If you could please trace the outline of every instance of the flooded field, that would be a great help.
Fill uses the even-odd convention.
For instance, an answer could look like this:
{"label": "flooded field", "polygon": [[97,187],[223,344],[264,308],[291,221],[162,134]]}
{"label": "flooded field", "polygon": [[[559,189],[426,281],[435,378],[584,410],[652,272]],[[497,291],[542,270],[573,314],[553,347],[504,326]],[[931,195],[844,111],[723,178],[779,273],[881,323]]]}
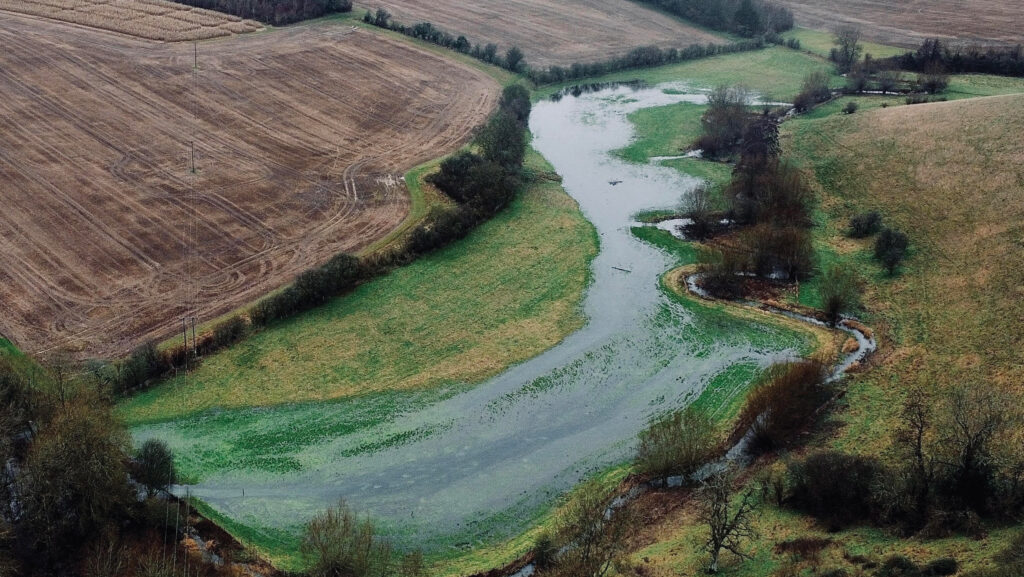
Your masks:
{"label": "flooded field", "polygon": [[757,368],[806,351],[809,341],[802,335],[734,319],[717,307],[675,299],[662,289],[658,278],[679,261],[630,234],[637,211],[675,206],[698,181],[659,165],[631,165],[609,154],[629,143],[633,132],[625,115],[637,109],[686,101],[703,103],[705,96],[661,88],[620,87],[538,103],[530,120],[534,147],[552,163],[600,236],[601,251],[593,262],[592,281],[584,303],[587,325],[547,352],[484,383],[413,393],[389,393],[337,402],[205,413],[185,420],[135,428],[137,441],[153,436],[167,440],[182,458],[184,471],[195,483],[188,490],[222,515],[258,535],[287,543],[309,517],[343,497],[357,510],[370,514],[400,543],[438,552],[511,536],[521,530],[560,495],[584,477],[629,459],[636,435],[654,414],[694,402],[714,380],[740,372],[753,376]]}

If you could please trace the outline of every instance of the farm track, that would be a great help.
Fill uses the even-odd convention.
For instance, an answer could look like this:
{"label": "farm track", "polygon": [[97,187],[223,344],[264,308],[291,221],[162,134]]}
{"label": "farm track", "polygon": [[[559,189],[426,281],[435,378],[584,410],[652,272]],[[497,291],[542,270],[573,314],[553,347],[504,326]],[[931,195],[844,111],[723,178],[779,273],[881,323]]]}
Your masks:
{"label": "farm track", "polygon": [[577,62],[596,62],[623,55],[638,46],[655,44],[663,48],[682,48],[694,43],[724,42],[721,38],[628,0],[485,0],[469,3],[458,0],[390,0],[384,3],[369,5],[376,9],[379,5],[392,13],[396,21],[408,25],[427,21],[452,34],[463,34],[472,42],[481,44],[496,43],[501,51],[516,45],[523,50],[530,65],[544,67],[555,65],[567,66]]}
{"label": "farm track", "polygon": [[781,0],[783,4],[794,10],[798,25],[829,31],[841,22],[861,27],[866,38],[876,42],[910,48],[919,46],[925,38],[940,38],[968,44],[976,43],[1014,45],[1024,42],[1024,15],[1019,0],[973,0],[969,3],[962,0],[911,0],[904,2],[884,0]]}
{"label": "farm track", "polygon": [[[408,213],[409,201],[403,186],[379,183],[463,144],[494,106],[498,86],[484,74],[401,42],[327,22],[202,43],[195,78],[191,45],[157,44],[44,20],[14,16],[0,22],[0,179],[5,210],[0,214],[0,331],[31,353],[66,348],[81,356],[119,356],[143,340],[173,335],[183,315],[211,319],[289,281],[293,276],[341,251],[357,251],[395,229]],[[190,170],[190,142],[195,140],[195,175]]]}

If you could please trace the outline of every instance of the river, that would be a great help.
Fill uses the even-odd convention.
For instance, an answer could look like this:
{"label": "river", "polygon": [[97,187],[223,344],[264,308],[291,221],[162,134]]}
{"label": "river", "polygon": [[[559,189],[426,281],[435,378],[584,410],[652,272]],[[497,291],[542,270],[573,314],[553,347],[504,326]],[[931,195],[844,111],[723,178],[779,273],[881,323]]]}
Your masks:
{"label": "river", "polygon": [[[293,529],[343,496],[353,507],[377,520],[401,545],[420,546],[429,551],[494,541],[516,534],[558,497],[586,476],[629,459],[637,433],[655,413],[691,403],[717,374],[738,363],[762,366],[795,354],[804,341],[780,329],[724,319],[722,314],[705,314],[703,305],[685,305],[669,297],[659,285],[659,277],[677,263],[670,256],[636,239],[629,231],[636,211],[674,206],[698,181],[665,166],[628,164],[610,153],[628,144],[634,134],[626,115],[637,109],[686,101],[703,103],[705,96],[658,88],[619,87],[536,104],[530,122],[534,145],[563,177],[563,185],[598,231],[601,244],[583,306],[588,323],[554,348],[479,385],[462,388],[373,424],[328,438],[315,439],[289,454],[303,464],[300,470],[274,474],[232,469],[202,479],[188,490],[228,518],[254,528]],[[186,423],[167,423],[134,430],[137,441],[152,436],[170,439],[173,447],[216,451],[217,439],[190,439]],[[260,418],[294,412],[296,424],[310,416],[293,406],[250,410],[247,416],[257,428]],[[357,399],[317,407],[318,420],[352,412],[348,403],[373,402]],[[399,440],[373,446],[376,439]]]}

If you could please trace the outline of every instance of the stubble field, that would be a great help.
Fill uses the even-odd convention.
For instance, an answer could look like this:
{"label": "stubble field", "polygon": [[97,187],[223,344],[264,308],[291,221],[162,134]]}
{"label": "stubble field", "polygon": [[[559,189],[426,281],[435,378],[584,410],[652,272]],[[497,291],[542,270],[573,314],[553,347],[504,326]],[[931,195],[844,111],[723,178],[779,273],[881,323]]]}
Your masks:
{"label": "stubble field", "polygon": [[938,38],[970,44],[976,43],[1016,45],[1024,41],[1024,13],[1018,0],[915,0],[900,2],[889,0],[784,0],[783,3],[794,11],[799,26],[829,31],[838,24],[847,23],[861,27],[868,40],[904,47],[917,47],[925,38]]}
{"label": "stubble field", "polygon": [[154,40],[167,41],[192,41],[240,34],[259,30],[263,26],[257,22],[218,12],[191,7],[166,0],[0,0],[0,10],[48,18]]}
{"label": "stubble field", "polygon": [[529,64],[536,67],[600,61],[627,53],[630,49],[645,45],[682,48],[692,44],[723,43],[723,39],[679,20],[632,2],[620,0],[485,0],[469,3],[458,0],[392,0],[383,4],[360,3],[359,9],[383,7],[393,14],[396,21],[408,25],[426,21],[454,35],[464,34],[473,43],[496,43],[502,51],[514,45],[523,50]]}
{"label": "stubble field", "polygon": [[[295,274],[341,251],[357,251],[389,233],[406,218],[410,203],[401,175],[412,167],[459,147],[494,107],[499,86],[485,74],[410,45],[336,23],[322,23],[199,44],[195,75],[193,45],[157,44],[45,20],[10,15],[0,22],[0,180],[5,205],[0,218],[0,332],[31,353],[66,347],[80,356],[119,355],[141,340],[171,335],[184,315],[210,319],[289,281]],[[196,171],[191,171],[193,141]]]}

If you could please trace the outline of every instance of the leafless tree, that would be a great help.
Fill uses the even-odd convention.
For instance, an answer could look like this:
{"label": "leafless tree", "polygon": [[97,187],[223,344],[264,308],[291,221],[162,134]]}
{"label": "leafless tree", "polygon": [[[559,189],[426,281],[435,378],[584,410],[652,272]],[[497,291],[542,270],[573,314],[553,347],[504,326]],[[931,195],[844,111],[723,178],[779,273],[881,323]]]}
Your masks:
{"label": "leafless tree", "polygon": [[744,547],[745,542],[758,536],[752,522],[757,505],[754,489],[748,489],[734,499],[735,472],[728,468],[711,476],[705,481],[698,494],[699,513],[698,518],[708,528],[708,537],[704,545],[705,550],[712,556],[708,569],[710,573],[718,573],[720,556],[723,550],[731,552],[741,558],[749,559],[753,556]]}

